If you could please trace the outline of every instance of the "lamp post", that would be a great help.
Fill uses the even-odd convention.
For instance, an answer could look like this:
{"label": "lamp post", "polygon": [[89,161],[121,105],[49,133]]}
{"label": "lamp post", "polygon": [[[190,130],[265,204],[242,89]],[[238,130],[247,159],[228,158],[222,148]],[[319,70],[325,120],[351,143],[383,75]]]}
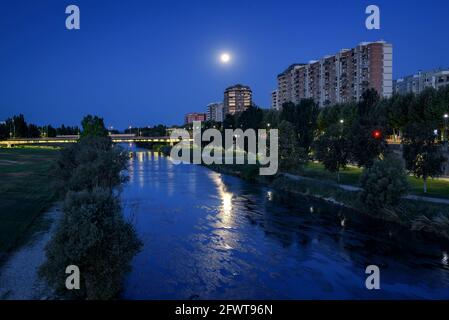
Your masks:
{"label": "lamp post", "polygon": [[444,129],[444,139],[447,143],[447,123],[449,116],[448,112],[447,114],[446,112],[443,116],[445,128]]}

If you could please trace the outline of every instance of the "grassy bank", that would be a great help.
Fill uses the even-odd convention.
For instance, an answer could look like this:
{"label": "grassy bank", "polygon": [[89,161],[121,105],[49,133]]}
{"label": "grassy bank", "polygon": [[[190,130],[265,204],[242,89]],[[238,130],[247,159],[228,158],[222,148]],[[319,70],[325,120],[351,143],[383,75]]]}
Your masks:
{"label": "grassy bank", "polygon": [[[389,221],[400,224],[409,229],[426,232],[440,237],[449,239],[449,205],[437,204],[407,199],[403,199],[398,207],[388,210],[374,212],[370,212],[358,199],[358,192],[351,191],[347,191],[341,188],[327,176],[324,175],[328,172],[322,172],[319,167],[316,169],[316,164],[312,164],[304,170],[315,170],[316,175],[311,175],[309,171],[308,177],[318,178],[322,180],[302,179],[295,180],[281,175],[274,177],[268,177],[254,176],[255,168],[247,165],[240,166],[236,165],[212,165],[207,167],[215,171],[240,177],[247,180],[265,183],[278,190],[294,194],[310,196],[351,208],[358,212],[380,219]],[[342,175],[342,183],[355,185],[356,178],[358,179],[357,167],[345,171]]]}
{"label": "grassy bank", "polygon": [[[410,193],[414,195],[444,198],[449,199],[449,180],[443,179],[428,179],[428,193],[423,193],[423,181],[412,176],[408,176],[408,180],[410,187]],[[320,163],[308,162],[300,172],[301,175],[308,177],[337,182],[336,174],[331,173],[323,168],[325,167]],[[341,182],[339,183],[348,185],[359,186],[359,179],[362,172],[361,168],[351,166],[340,172]]]}
{"label": "grassy bank", "polygon": [[56,148],[47,148],[26,147],[22,148],[0,148],[0,257],[11,249],[27,236],[30,232],[30,227],[42,211],[46,209],[52,204],[55,199],[55,190],[53,189],[49,172],[57,156],[58,152]]}

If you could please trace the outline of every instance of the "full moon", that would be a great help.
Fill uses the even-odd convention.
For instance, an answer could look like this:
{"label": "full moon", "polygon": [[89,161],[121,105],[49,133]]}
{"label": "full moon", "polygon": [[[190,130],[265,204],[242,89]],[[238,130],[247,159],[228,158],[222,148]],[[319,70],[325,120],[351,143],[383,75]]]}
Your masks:
{"label": "full moon", "polygon": [[229,62],[231,58],[229,54],[227,53],[222,53],[220,57],[221,62],[225,64]]}

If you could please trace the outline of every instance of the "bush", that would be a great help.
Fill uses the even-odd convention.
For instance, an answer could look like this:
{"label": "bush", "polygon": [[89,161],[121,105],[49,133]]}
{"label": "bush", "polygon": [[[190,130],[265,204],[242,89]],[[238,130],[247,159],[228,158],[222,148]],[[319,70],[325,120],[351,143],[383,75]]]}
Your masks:
{"label": "bush", "polygon": [[119,146],[113,145],[111,139],[107,137],[87,136],[82,139],[76,144],[74,144],[62,150],[56,166],[55,174],[61,189],[74,191],[91,190],[98,187],[111,189],[119,185],[127,179],[120,172],[126,168],[128,156]]}
{"label": "bush", "polygon": [[[47,262],[40,268],[40,273],[57,292],[64,297],[82,299],[109,299],[117,297],[121,289],[123,276],[130,271],[130,263],[135,254],[140,250],[142,244],[138,238],[132,225],[124,220],[122,216],[119,201],[108,189],[94,189],[93,191],[69,192],[66,197],[64,205],[64,214],[60,226],[46,248]],[[80,270],[81,286],[80,290],[67,290],[65,286],[66,275],[65,270],[68,265],[77,265]]]}
{"label": "bush", "polygon": [[408,188],[407,176],[402,161],[397,157],[390,153],[384,160],[376,160],[371,168],[365,169],[362,174],[360,180],[360,184],[363,190],[360,194],[359,198],[364,205],[370,210],[374,210],[392,208],[398,205],[401,198],[403,196],[408,192]]}

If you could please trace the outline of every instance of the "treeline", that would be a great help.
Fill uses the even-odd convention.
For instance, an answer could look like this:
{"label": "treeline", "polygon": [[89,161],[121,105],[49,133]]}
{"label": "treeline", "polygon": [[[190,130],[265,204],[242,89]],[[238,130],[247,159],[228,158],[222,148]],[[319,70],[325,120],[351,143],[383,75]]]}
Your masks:
{"label": "treeline", "polygon": [[125,134],[134,134],[138,136],[149,137],[159,137],[166,136],[167,134],[167,127],[164,125],[160,124],[152,127],[148,126],[149,127],[137,127],[135,128],[131,127],[125,130],[124,131]]}
{"label": "treeline", "polygon": [[23,114],[19,114],[7,119],[0,123],[0,139],[15,138],[28,138],[51,137],[55,137],[58,135],[75,135],[79,134],[80,130],[77,126],[68,126],[62,125],[57,128],[52,127],[51,125],[39,126],[31,123],[27,123],[25,119]]}
{"label": "treeline", "polygon": [[[56,231],[46,248],[47,261],[41,267],[40,274],[57,293],[60,297],[80,299],[110,299],[117,298],[121,290],[124,275],[130,270],[130,261],[139,251],[142,245],[131,223],[124,219],[119,196],[120,185],[127,180],[121,173],[126,167],[128,156],[119,146],[113,145],[101,118],[88,116],[81,121],[83,129],[79,142],[62,149],[54,173],[58,183],[58,188],[64,194],[63,215]],[[80,285],[78,290],[68,290],[66,283],[68,275],[65,270],[69,266],[77,266],[80,272]]]}
{"label": "treeline", "polygon": [[[423,230],[449,238],[449,219],[447,215],[447,209],[429,204],[411,203],[403,198],[410,190],[407,177],[409,173],[424,180],[424,192],[427,191],[427,179],[441,175],[446,162],[445,153],[448,143],[449,86],[436,90],[430,88],[418,95],[411,94],[403,96],[396,95],[388,99],[381,99],[375,90],[368,90],[364,93],[360,102],[344,103],[321,108],[311,99],[302,100],[299,104],[285,103],[280,111],[251,108],[240,114],[226,116],[220,129],[266,129],[275,128],[279,129],[279,151],[280,171],[293,173],[301,175],[304,171],[304,163],[316,160],[320,161],[328,171],[334,172],[339,180],[339,172],[349,164],[364,168],[358,184],[360,190],[349,200],[342,197],[342,201],[357,209],[375,216],[401,223],[414,230]],[[274,180],[275,185],[282,190],[301,190],[308,194],[311,182],[292,181],[279,174]],[[401,143],[401,147],[387,143],[389,138]],[[318,190],[326,185],[315,186]],[[338,190],[332,194],[340,195]]]}
{"label": "treeline", "polygon": [[337,174],[349,164],[369,169],[377,159],[382,159],[391,151],[386,138],[395,138],[403,144],[403,156],[406,169],[415,176],[423,179],[425,189],[427,178],[436,177],[443,173],[443,165],[446,160],[441,149],[448,138],[449,86],[437,90],[430,88],[420,94],[396,95],[388,99],[381,99],[375,90],[368,90],[363,93],[361,101],[334,105],[321,108],[311,99],[302,100],[299,104],[289,103],[283,104],[281,111],[250,108],[244,112],[234,115],[226,115],[221,128],[262,129],[279,128],[279,146],[280,168],[284,171],[299,171],[303,163],[312,160],[318,160],[323,163],[326,169]]}

